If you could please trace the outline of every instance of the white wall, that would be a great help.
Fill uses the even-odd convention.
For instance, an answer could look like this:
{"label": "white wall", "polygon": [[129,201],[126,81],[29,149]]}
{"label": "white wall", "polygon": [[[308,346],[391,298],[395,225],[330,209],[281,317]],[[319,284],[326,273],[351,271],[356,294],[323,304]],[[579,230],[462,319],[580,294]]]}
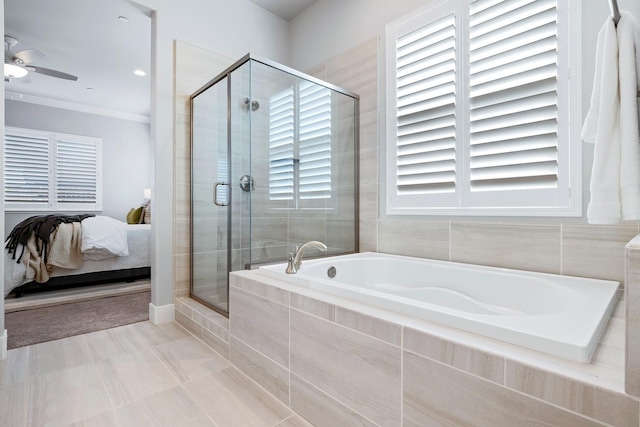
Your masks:
{"label": "white wall", "polygon": [[174,201],[173,116],[174,40],[179,40],[230,58],[239,58],[250,52],[286,64],[289,58],[289,25],[286,21],[246,0],[223,1],[219,0],[135,0],[141,7],[149,9],[152,14],[152,92],[151,137],[154,142],[152,155],[154,159],[152,193],[154,218],[152,226],[152,304],[156,307],[173,304],[173,258]]}
{"label": "white wall", "polygon": [[[102,138],[103,164],[103,210],[100,214],[109,216],[124,221],[130,208],[139,206],[143,198],[143,190],[150,187],[151,144],[148,123],[139,122],[92,114],[6,99],[5,104],[5,126],[19,127],[46,131]],[[5,237],[18,222],[34,213],[7,213],[5,217]]]}

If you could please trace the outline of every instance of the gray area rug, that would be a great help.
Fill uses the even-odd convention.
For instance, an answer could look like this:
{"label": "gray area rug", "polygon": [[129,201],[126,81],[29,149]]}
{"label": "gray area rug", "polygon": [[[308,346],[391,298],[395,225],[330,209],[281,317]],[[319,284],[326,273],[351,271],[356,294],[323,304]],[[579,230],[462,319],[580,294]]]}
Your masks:
{"label": "gray area rug", "polygon": [[100,298],[95,300],[76,302],[47,307],[12,312],[5,315],[5,327],[8,337],[7,347],[10,349],[105,329],[148,320],[150,297],[150,291],[132,294]]}

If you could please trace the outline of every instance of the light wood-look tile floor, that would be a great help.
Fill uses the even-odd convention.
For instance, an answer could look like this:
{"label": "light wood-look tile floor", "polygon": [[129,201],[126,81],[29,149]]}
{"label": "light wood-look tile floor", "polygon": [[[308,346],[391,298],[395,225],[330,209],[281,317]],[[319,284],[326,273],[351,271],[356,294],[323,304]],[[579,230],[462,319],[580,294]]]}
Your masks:
{"label": "light wood-look tile floor", "polygon": [[7,359],[0,361],[0,427],[41,426],[86,426],[117,427],[136,426],[206,427],[253,426],[281,427],[312,426],[277,399],[258,386],[220,355],[175,322],[157,326],[147,321],[111,329],[10,350]]}

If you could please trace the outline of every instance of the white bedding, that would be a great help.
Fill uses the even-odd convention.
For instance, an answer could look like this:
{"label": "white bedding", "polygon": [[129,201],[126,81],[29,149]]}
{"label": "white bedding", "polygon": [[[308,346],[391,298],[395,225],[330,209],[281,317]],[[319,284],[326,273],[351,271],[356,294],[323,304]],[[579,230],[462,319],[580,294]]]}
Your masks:
{"label": "white bedding", "polygon": [[[122,242],[116,239],[105,246],[110,250],[116,252],[126,249],[127,256],[119,256],[113,255],[105,259],[96,260],[95,251],[83,255],[83,262],[81,267],[77,269],[54,268],[49,276],[56,277],[74,275],[95,272],[120,270],[150,266],[150,224],[123,224],[123,228],[126,232],[126,247],[122,247]],[[32,281],[33,277],[29,277],[26,267],[21,263],[17,263],[5,248],[5,263],[4,296],[8,295],[13,289],[25,283]],[[86,248],[99,246],[103,248],[101,258],[105,256],[104,236],[98,232],[93,234],[98,237],[98,244],[92,245],[91,241],[83,242],[83,248],[87,244]],[[22,251],[22,245],[18,245],[16,258]]]}

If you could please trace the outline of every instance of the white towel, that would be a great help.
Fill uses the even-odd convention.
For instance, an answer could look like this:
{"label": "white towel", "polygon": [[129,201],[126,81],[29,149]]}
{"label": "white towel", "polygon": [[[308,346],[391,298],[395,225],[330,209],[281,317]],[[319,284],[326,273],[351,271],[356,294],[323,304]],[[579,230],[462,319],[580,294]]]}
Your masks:
{"label": "white towel", "polygon": [[596,68],[590,108],[582,129],[582,137],[586,142],[595,143],[594,158],[590,187],[591,197],[587,214],[589,224],[612,224],[624,220],[640,219],[640,143],[637,94],[640,83],[640,31],[634,17],[626,11],[622,11],[617,30],[611,18],[607,19],[599,32],[596,54]]}

